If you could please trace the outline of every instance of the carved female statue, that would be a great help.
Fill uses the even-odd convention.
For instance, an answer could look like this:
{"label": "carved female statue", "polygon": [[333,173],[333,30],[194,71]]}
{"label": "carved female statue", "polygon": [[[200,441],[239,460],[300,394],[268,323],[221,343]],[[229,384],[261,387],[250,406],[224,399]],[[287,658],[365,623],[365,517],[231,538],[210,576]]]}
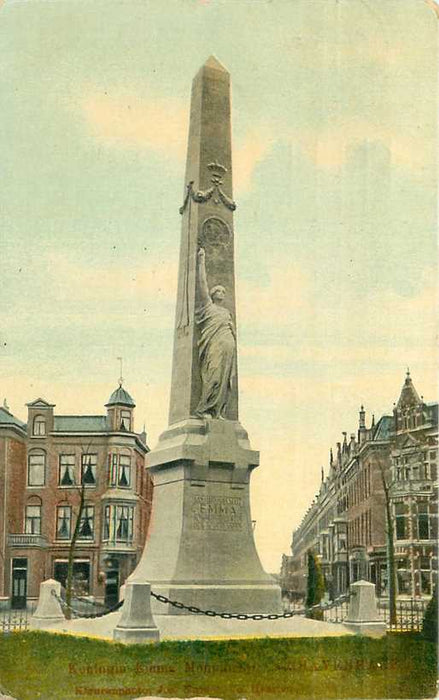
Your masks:
{"label": "carved female statue", "polygon": [[226,290],[221,284],[214,287],[209,292],[207,282],[205,263],[205,249],[199,248],[197,255],[197,273],[199,298],[199,304],[195,310],[195,319],[200,331],[200,337],[198,345],[202,384],[202,395],[196,411],[197,415],[210,415],[215,418],[226,418],[225,414],[230,396],[233,378],[235,374],[235,354],[236,339],[232,316],[229,310],[223,306]]}

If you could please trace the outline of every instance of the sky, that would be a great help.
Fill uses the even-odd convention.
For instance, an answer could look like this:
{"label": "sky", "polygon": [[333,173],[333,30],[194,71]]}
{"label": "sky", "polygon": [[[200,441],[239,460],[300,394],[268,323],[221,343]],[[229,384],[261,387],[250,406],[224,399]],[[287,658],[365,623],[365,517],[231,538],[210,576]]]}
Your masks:
{"label": "sky", "polygon": [[437,14],[433,0],[7,0],[0,5],[0,88],[3,98],[0,119],[0,266],[2,303],[0,309],[0,394],[15,415],[26,421],[26,403],[40,396],[56,404],[57,413],[100,414],[118,380],[120,355],[124,358],[125,385],[136,401],[136,428],[145,423],[151,448],[167,425],[180,226],[191,80],[201,65],[213,53],[231,72],[234,189],[240,386],[240,418],[262,460],[252,477],[251,504],[258,550],[266,570],[278,572],[282,553],[289,553],[291,534],[318,489],[322,465],[327,473],[329,448],[358,428],[358,408],[363,403],[369,418],[391,412],[409,366],[416,389],[428,402],[437,398]]}

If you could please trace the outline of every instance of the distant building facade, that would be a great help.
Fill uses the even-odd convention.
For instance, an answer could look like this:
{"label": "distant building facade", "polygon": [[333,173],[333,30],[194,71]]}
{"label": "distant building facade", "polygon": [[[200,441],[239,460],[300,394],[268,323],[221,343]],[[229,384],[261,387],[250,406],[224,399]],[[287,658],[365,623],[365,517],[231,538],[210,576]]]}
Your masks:
{"label": "distant building facade", "polygon": [[137,564],[144,545],[150,517],[152,498],[152,481],[145,469],[146,433],[134,433],[134,401],[120,383],[106,405],[106,416],[55,415],[54,406],[41,398],[29,403],[27,425],[13,416],[6,405],[0,409],[0,545],[0,606],[18,608],[32,606],[38,598],[40,582],[51,577],[65,585],[70,544],[75,527],[83,483],[85,494],[85,501],[74,553],[73,576],[74,591],[79,596],[88,596],[111,605],[118,600],[119,588]]}
{"label": "distant building facade", "polygon": [[392,415],[386,415],[366,428],[365,410],[361,407],[357,434],[343,434],[343,441],[337,443],[336,454],[330,451],[329,474],[322,478],[320,489],[298,528],[292,534],[291,556],[283,555],[281,570],[281,584],[285,594],[291,598],[304,598],[306,591],[307,553],[311,548],[319,555],[329,594],[333,598],[346,592],[351,582],[364,578],[375,583],[377,595],[387,595],[386,503],[383,479],[389,488],[389,501],[395,532],[394,539],[398,594],[402,596],[430,596],[438,572],[437,530],[438,481],[437,476],[438,432],[438,403],[428,404],[417,393],[408,372],[400,396]]}

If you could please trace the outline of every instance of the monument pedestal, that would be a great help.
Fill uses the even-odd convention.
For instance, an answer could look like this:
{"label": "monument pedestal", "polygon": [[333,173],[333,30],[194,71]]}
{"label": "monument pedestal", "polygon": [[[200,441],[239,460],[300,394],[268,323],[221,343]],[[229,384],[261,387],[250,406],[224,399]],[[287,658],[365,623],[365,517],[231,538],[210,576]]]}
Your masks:
{"label": "monument pedestal", "polygon": [[[129,580],[149,582],[153,591],[188,605],[220,612],[247,613],[281,613],[281,598],[279,585],[262,568],[254,542],[249,499],[249,480],[252,469],[258,465],[259,453],[251,449],[247,434],[239,422],[208,418],[204,419],[191,418],[171,426],[161,437],[157,448],[147,455],[147,463],[154,480],[154,505],[148,536],[142,558]],[[187,612],[154,600],[152,608],[154,614],[183,614]]]}
{"label": "monument pedestal", "polygon": [[374,637],[380,637],[386,635],[386,624],[379,616],[375,594],[375,586],[373,583],[363,580],[352,583],[350,590],[351,594],[348,615],[344,623],[346,628],[357,634]]}
{"label": "monument pedestal", "polygon": [[139,643],[156,642],[160,641],[160,634],[151,613],[150,602],[150,588],[149,584],[140,582],[132,583],[128,582],[125,587],[124,603],[119,621],[113,632],[113,640],[126,643]]}

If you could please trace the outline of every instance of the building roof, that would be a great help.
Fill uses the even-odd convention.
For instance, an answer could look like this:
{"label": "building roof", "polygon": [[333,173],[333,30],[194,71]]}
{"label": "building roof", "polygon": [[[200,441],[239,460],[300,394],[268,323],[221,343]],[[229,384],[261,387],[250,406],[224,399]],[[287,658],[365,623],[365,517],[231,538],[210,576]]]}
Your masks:
{"label": "building roof", "polygon": [[429,404],[429,411],[432,422],[436,424],[438,423],[438,411],[439,407],[437,402]]}
{"label": "building roof", "polygon": [[0,425],[8,424],[9,425],[14,425],[22,429],[26,429],[26,424],[17,418],[6,409],[4,407],[0,407]]}
{"label": "building roof", "polygon": [[55,407],[55,404],[51,404],[49,403],[44,399],[40,397],[35,400],[26,404],[28,407],[43,408],[41,409],[47,408],[51,408]]}
{"label": "building roof", "polygon": [[399,409],[412,406],[418,406],[421,402],[420,398],[413,384],[410,374],[408,369],[405,380],[397,405],[398,410]]}
{"label": "building roof", "polygon": [[54,417],[54,432],[104,432],[108,431],[107,416],[89,416],[62,415]]}
{"label": "building roof", "polygon": [[393,428],[394,420],[392,416],[384,415],[379,420],[375,427],[375,430],[373,436],[373,440],[388,440],[391,432]]}
{"label": "building roof", "polygon": [[129,393],[123,388],[121,383],[117,388],[112,394],[106,406],[117,405],[123,405],[131,407],[135,407],[135,403]]}

